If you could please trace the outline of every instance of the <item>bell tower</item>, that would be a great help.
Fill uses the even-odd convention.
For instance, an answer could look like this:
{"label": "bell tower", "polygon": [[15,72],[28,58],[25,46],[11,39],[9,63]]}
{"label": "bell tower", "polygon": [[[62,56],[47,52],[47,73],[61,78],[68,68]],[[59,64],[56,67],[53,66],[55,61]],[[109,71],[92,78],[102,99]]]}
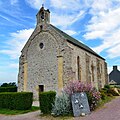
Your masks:
{"label": "bell tower", "polygon": [[39,24],[48,23],[49,25],[50,21],[50,13],[49,9],[45,10],[44,7],[44,5],[42,5],[41,9],[39,11],[36,16],[37,18],[37,26]]}

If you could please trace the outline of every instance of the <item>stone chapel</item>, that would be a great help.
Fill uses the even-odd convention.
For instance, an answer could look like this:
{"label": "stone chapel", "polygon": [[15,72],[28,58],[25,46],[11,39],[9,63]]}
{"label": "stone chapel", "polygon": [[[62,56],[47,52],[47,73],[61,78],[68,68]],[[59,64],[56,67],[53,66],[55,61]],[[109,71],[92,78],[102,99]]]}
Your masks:
{"label": "stone chapel", "polygon": [[18,85],[18,91],[29,91],[33,92],[34,96],[34,99],[38,99],[38,93],[44,91],[54,90],[55,91],[59,94],[63,89],[63,88],[67,83],[68,81],[73,80],[77,80],[85,82],[90,83],[95,87],[98,89],[104,86],[108,81],[107,69],[107,65],[105,61],[105,59],[100,56],[90,48],[72,37],[67,34],[54,26],[50,24],[50,13],[49,9],[45,10],[43,6],[42,6],[36,16],[37,18],[37,23],[36,27],[34,31],[28,40],[21,52],[21,55],[19,59],[19,64]]}

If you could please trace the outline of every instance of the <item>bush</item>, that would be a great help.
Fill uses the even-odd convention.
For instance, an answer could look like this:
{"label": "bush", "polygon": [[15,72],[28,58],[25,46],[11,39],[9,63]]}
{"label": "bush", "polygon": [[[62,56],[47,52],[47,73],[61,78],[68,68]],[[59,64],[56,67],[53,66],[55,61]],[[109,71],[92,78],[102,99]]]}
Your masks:
{"label": "bush", "polygon": [[105,85],[104,88],[103,87],[101,91],[105,91],[103,92],[108,96],[112,97],[113,96],[119,96],[119,92],[118,88],[114,87],[115,86],[111,87],[109,86],[111,85]]}
{"label": "bush", "polygon": [[0,87],[0,92],[17,92],[17,87],[16,86],[13,86],[9,87]]}
{"label": "bush", "polygon": [[77,80],[73,81],[69,81],[69,82],[66,86],[64,90],[65,90],[65,92],[71,96],[73,93],[78,92],[86,92],[88,97],[89,107],[90,105],[90,110],[94,110],[96,107],[101,97],[100,94],[100,92],[96,90],[96,89],[91,86],[91,84],[86,84]]}
{"label": "bush", "polygon": [[53,107],[52,110],[52,115],[57,116],[63,115],[61,116],[67,115],[71,113],[72,113],[72,109],[71,106],[72,108],[69,96],[66,94],[65,93],[61,94],[61,95],[56,97],[54,105],[51,107]]}
{"label": "bush", "polygon": [[10,92],[3,92],[5,93],[0,93],[0,108],[4,108],[18,110],[26,110],[31,108],[33,99],[33,93],[29,92],[12,92],[14,93]]}
{"label": "bush", "polygon": [[57,93],[53,91],[49,91],[47,92],[41,92],[39,95],[40,109],[42,113],[46,114],[51,113],[52,108],[52,104],[54,104],[56,94]]}
{"label": "bush", "polygon": [[108,89],[107,90],[111,88],[110,85],[106,85],[108,84],[104,85],[104,88]]}
{"label": "bush", "polygon": [[100,91],[101,95],[101,99],[104,100],[105,100],[107,96],[112,97],[114,96],[108,91],[113,88],[106,89],[108,88],[102,88]]}
{"label": "bush", "polygon": [[110,93],[107,93],[108,98],[109,97],[113,97],[114,96]]}
{"label": "bush", "polygon": [[107,96],[105,92],[101,90],[100,92],[101,94],[101,99],[104,100],[105,100]]}
{"label": "bush", "polygon": [[108,89],[106,88],[102,88],[100,91],[102,90],[103,91],[105,92],[103,93],[107,93]]}
{"label": "bush", "polygon": [[112,94],[114,96],[119,96],[119,92],[118,92],[117,88],[112,88],[108,90],[108,93]]}
{"label": "bush", "polygon": [[90,108],[91,111],[95,110],[95,109],[97,106],[101,97],[101,96],[100,92],[99,92],[94,89],[94,90],[90,92],[88,91],[86,91],[87,97],[88,97],[88,101]]}

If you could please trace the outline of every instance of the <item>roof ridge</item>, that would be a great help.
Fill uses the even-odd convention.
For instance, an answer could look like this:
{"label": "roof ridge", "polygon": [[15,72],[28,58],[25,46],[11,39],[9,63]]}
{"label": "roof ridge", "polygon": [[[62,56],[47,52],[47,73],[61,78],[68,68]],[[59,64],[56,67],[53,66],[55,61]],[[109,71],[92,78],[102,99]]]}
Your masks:
{"label": "roof ridge", "polygon": [[66,33],[56,27],[51,24],[50,24],[54,29],[65,37],[67,41],[85,50],[88,52],[89,52],[94,55],[104,60],[106,60],[104,58],[99,55],[89,47],[78,40],[72,37]]}

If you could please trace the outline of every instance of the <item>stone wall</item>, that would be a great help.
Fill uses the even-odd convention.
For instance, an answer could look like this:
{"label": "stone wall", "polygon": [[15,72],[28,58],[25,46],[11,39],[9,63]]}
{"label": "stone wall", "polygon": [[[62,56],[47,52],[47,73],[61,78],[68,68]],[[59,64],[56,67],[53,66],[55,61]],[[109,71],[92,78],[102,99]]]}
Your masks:
{"label": "stone wall", "polygon": [[[66,43],[64,39],[61,35],[57,34],[56,31],[49,27],[51,26],[44,25],[44,26],[41,32],[40,28],[39,30],[40,26],[37,26],[35,30],[26,44],[22,51],[22,55],[21,56],[24,56],[24,60],[20,57],[19,71],[18,84],[18,91],[32,91],[34,94],[34,98],[38,98],[39,89],[39,85],[44,85],[44,91],[53,90],[54,90],[57,92],[58,92],[60,88],[62,91],[62,79],[63,77],[61,69],[63,68],[63,64],[62,67],[58,63],[62,61],[59,60],[59,56],[63,58],[63,52],[66,45],[65,45]],[[25,85],[26,81],[24,75],[26,72],[24,68],[24,61],[26,61],[27,63],[27,86]],[[58,81],[58,77],[61,76],[61,80]],[[21,63],[22,60],[22,65]],[[60,69],[60,73],[59,71]],[[58,74],[59,72],[59,76]],[[22,76],[24,77],[21,77]],[[27,89],[24,89],[25,88]]]}
{"label": "stone wall", "polygon": [[[70,55],[72,59],[72,61],[70,58],[71,64],[71,70],[74,76],[74,80],[78,80],[78,75],[80,75],[80,81],[84,81],[85,82],[90,83],[98,89],[99,88],[104,87],[104,86],[106,79],[106,68],[105,66],[106,64],[104,60],[84,50],[68,42],[68,46],[72,49],[71,55]],[[78,74],[77,58],[79,55],[79,66],[80,68],[79,67],[80,74]],[[70,78],[73,79],[73,77]],[[69,77],[68,81],[70,79]]]}
{"label": "stone wall", "polygon": [[[36,36],[35,40],[33,40],[28,50],[27,56],[28,66],[28,91],[33,90],[34,93],[36,93],[36,95],[34,94],[36,97],[38,93],[35,91],[38,91],[38,85],[44,85],[45,89],[45,91],[50,90],[56,90],[58,89],[57,82],[58,73],[57,54],[57,43],[56,43],[54,38],[49,34],[46,32],[42,32],[44,33],[41,33],[37,36]],[[43,48],[41,49],[39,45],[41,43],[43,43]]]}

